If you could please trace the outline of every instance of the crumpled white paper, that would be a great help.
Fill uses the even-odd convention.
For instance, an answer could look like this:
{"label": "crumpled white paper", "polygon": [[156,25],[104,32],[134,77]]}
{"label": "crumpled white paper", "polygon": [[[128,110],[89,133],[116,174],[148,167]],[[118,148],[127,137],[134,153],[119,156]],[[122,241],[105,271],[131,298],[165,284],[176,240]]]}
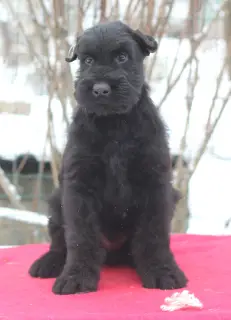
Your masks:
{"label": "crumpled white paper", "polygon": [[172,311],[181,310],[194,309],[199,310],[203,308],[203,305],[199,299],[195,297],[195,295],[191,293],[190,294],[188,290],[185,290],[181,292],[175,292],[172,296],[165,298],[164,303],[166,303],[160,306],[160,307],[162,311]]}

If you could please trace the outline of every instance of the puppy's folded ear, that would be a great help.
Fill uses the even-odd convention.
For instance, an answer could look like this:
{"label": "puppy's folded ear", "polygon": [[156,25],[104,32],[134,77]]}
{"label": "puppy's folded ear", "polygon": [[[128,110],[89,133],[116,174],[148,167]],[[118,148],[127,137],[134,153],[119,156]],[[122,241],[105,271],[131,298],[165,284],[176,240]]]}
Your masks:
{"label": "puppy's folded ear", "polygon": [[134,38],[140,46],[142,50],[143,51],[145,56],[147,56],[151,53],[156,52],[158,47],[158,43],[156,41],[152,36],[144,34],[139,30],[135,30],[134,32],[133,30],[133,36]]}
{"label": "puppy's folded ear", "polygon": [[80,37],[77,37],[76,42],[76,44],[72,46],[69,50],[68,55],[69,56],[65,58],[65,61],[69,63],[74,61],[77,60],[78,56],[77,51],[77,47]]}
{"label": "puppy's folded ear", "polygon": [[68,55],[65,59],[65,61],[69,63],[74,61],[77,60],[77,56],[78,58],[76,51],[76,47],[75,45],[73,46],[69,49]]}

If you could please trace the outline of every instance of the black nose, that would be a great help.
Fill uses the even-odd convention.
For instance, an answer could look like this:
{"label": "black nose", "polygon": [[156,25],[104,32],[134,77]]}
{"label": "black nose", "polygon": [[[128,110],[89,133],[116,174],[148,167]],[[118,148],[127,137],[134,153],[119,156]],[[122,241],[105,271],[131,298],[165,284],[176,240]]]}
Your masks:
{"label": "black nose", "polygon": [[99,83],[94,84],[92,91],[94,96],[96,97],[101,96],[109,96],[111,92],[111,88],[110,87],[107,83],[101,82]]}

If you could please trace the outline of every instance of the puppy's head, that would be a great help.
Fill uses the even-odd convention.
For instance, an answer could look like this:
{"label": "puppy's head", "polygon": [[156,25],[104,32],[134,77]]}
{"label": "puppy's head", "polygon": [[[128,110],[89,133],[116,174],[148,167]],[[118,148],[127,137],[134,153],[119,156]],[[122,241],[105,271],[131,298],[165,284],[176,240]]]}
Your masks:
{"label": "puppy's head", "polygon": [[139,31],[135,31],[126,25],[119,21],[115,21],[98,25],[85,31],[82,36],[78,37],[75,45],[70,51],[69,57],[65,61],[72,62],[78,58],[80,62],[80,66],[78,76],[75,85],[75,96],[80,105],[89,113],[94,113],[98,115],[102,115],[119,114],[129,112],[131,109],[139,100],[144,82],[144,76],[143,61],[146,56],[157,50],[157,43],[151,36],[145,35]]}

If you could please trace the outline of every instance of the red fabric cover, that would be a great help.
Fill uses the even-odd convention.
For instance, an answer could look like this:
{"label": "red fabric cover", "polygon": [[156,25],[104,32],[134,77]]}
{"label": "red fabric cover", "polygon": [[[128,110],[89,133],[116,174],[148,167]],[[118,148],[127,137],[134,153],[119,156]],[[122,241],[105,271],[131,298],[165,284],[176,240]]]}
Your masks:
{"label": "red fabric cover", "polygon": [[160,305],[164,302],[164,298],[171,295],[173,291],[150,290],[142,288],[140,281],[134,270],[126,269],[103,269],[99,290],[95,293],[77,295],[61,296],[54,295],[50,290],[55,279],[33,279],[27,273],[29,266],[36,258],[47,250],[47,245],[28,245],[15,248],[0,250],[0,319],[15,320],[39,320],[52,319],[57,320],[61,319],[66,320],[118,320],[122,319],[135,320],[157,320],[168,319],[185,320],[189,319],[204,320],[231,320],[231,237],[180,235],[174,235],[171,242],[173,250],[180,265],[186,273],[189,279],[188,289],[198,297],[204,305],[204,309],[199,311],[183,311],[165,312],[160,310]]}

